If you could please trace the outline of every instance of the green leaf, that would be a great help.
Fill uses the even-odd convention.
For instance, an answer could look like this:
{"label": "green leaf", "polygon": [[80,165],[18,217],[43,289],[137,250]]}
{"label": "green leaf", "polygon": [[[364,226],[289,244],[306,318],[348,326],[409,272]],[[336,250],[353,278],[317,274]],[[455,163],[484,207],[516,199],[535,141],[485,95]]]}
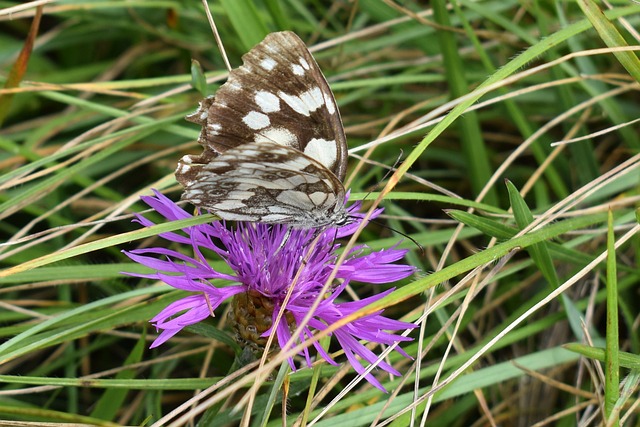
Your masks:
{"label": "green leaf", "polygon": [[[546,242],[542,242],[527,248],[532,259],[550,285],[554,288],[559,287],[559,281],[554,267],[553,262],[548,250]],[[521,229],[526,228],[533,220],[533,216],[531,212],[519,192],[510,181],[506,181],[509,197],[516,222]]]}
{"label": "green leaf", "polygon": [[498,221],[472,214],[465,211],[451,209],[444,211],[451,217],[457,221],[474,228],[489,236],[494,237],[500,240],[505,240],[514,236],[517,232],[517,230]]}
{"label": "green leaf", "polygon": [[208,97],[208,90],[207,86],[206,77],[203,71],[200,63],[197,60],[193,59],[191,61],[191,66],[192,86],[204,97]]}

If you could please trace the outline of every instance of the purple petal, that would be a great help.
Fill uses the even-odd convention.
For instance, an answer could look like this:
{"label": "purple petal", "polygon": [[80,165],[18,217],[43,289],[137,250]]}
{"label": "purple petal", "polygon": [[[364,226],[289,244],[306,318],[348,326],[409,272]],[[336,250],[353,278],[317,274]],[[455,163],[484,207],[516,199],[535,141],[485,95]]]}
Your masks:
{"label": "purple petal", "polygon": [[167,329],[163,330],[150,346],[149,348],[151,349],[159,346],[167,341],[176,334],[181,331],[182,328],[178,328],[180,329],[175,329],[171,330]]}
{"label": "purple petal", "polygon": [[187,219],[193,216],[178,206],[166,196],[155,189],[152,189],[156,197],[148,196],[141,196],[141,198],[145,203],[169,220]]}

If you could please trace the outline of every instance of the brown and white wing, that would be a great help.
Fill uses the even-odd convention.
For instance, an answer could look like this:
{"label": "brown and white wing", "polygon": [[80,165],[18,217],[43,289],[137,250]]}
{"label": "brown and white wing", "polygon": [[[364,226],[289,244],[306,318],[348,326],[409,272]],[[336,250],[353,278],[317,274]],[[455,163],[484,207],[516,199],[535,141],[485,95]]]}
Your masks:
{"label": "brown and white wing", "polygon": [[[198,142],[205,148],[201,156],[186,156],[182,159],[176,172],[177,180],[183,184],[194,179],[198,166],[206,164],[218,154],[247,143],[273,143],[297,149],[320,163],[342,180],[346,174],[347,158],[347,146],[339,111],[331,90],[315,60],[299,37],[293,33],[284,31],[270,34],[260,43],[243,56],[243,65],[231,71],[227,82],[220,87],[215,96],[202,101],[197,111],[186,118],[203,126]],[[183,174],[186,168],[188,175]]]}
{"label": "brown and white wing", "polygon": [[[344,209],[345,197],[345,190],[339,179],[321,163],[293,148],[269,142],[245,144],[228,150],[201,167],[192,181],[186,183],[182,198],[227,220],[272,223],[284,223],[296,228],[313,228],[343,223],[347,216]],[[188,170],[183,173],[188,176]]]}

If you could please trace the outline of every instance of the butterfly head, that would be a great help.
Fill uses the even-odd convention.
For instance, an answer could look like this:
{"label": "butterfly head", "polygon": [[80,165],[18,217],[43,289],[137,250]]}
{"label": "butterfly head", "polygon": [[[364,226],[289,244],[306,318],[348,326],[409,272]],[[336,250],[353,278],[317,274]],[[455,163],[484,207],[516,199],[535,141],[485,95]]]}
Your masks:
{"label": "butterfly head", "polygon": [[310,229],[322,229],[326,227],[333,228],[339,228],[350,224],[358,219],[349,214],[344,204],[344,199],[342,201],[333,205],[331,209],[325,210],[312,209],[308,210],[300,211],[300,215],[287,221],[285,223],[289,225],[293,228]]}

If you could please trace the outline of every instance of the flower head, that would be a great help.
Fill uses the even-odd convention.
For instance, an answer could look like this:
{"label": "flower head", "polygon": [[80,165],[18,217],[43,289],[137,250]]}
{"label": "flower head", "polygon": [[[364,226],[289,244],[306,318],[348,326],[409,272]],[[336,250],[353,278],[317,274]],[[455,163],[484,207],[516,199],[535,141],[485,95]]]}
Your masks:
{"label": "flower head", "polygon": [[[354,233],[364,215],[356,212],[361,204],[355,203],[347,209],[353,222],[339,229],[315,230],[291,229],[286,226],[238,222],[235,228],[228,229],[222,221],[185,228],[182,234],[172,232],[159,234],[164,239],[189,246],[194,255],[190,256],[174,250],[162,248],[141,249],[125,252],[131,259],[156,271],[152,274],[131,274],[160,280],[175,288],[188,291],[189,295],[170,304],[150,321],[161,332],[151,348],[161,345],[185,327],[206,319],[226,300],[232,297],[236,332],[245,342],[258,341],[270,335],[272,327],[292,284],[291,296],[286,305],[284,318],[276,325],[277,343],[282,347],[288,342],[292,332],[308,313],[335,267],[339,245],[334,240]],[[359,301],[339,302],[345,288],[353,281],[377,284],[393,282],[407,277],[415,271],[415,267],[394,263],[403,257],[407,251],[393,248],[374,252],[368,251],[365,245],[352,248],[345,260],[336,270],[336,283],[321,301],[299,339],[303,340],[312,336],[314,330],[321,330],[392,292],[392,289]],[[411,339],[385,331],[413,328],[417,325],[385,318],[380,311],[357,319],[339,328],[332,333],[344,351],[347,358],[357,372],[363,374],[365,370],[355,356],[373,364],[378,357],[360,341],[388,344]],[[186,219],[192,216],[156,190],[155,197],[142,196],[145,202],[168,220]],[[223,259],[232,270],[231,274],[218,272],[206,261],[212,253]],[[314,346],[319,355],[329,363],[337,364],[316,341]],[[395,375],[401,374],[386,362],[377,364],[382,369]],[[373,375],[367,374],[366,379],[380,389],[385,390]],[[147,219],[139,215],[137,221],[146,226],[154,225]],[[312,360],[307,347],[302,353],[309,365]],[[408,357],[398,346],[397,351]],[[310,243],[317,237],[315,246]]]}

